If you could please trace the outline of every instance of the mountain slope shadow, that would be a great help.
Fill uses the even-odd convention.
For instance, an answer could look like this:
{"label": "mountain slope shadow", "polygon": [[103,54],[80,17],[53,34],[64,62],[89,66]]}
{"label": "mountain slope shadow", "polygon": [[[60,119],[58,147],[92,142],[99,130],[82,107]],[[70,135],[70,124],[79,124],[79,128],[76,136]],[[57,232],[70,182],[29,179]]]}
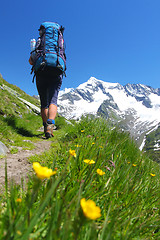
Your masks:
{"label": "mountain slope shadow", "polygon": [[22,126],[18,126],[16,119],[16,117],[15,116],[11,116],[6,118],[5,119],[4,121],[9,125],[7,126],[11,126],[14,130],[15,131],[19,134],[26,137],[36,137],[44,135],[42,134],[44,133],[37,134],[33,134],[33,132],[27,129],[25,125],[24,127]]}

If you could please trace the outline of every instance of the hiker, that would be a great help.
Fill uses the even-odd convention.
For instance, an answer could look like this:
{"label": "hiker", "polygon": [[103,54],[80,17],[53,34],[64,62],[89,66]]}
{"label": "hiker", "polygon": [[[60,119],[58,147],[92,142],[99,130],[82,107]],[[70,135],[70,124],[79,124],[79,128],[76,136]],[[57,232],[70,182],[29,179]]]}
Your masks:
{"label": "hiker", "polygon": [[64,28],[60,27],[60,25],[56,23],[49,22],[45,22],[38,28],[40,37],[38,39],[36,43],[35,50],[31,52],[31,55],[29,59],[29,64],[33,65],[32,70],[34,70],[35,75],[36,79],[36,84],[38,92],[40,97],[41,109],[41,115],[43,123],[45,136],[47,138],[53,137],[53,131],[55,123],[55,119],[57,112],[57,100],[59,91],[62,84],[62,79],[66,69],[66,58],[64,50],[64,45],[63,34]]}

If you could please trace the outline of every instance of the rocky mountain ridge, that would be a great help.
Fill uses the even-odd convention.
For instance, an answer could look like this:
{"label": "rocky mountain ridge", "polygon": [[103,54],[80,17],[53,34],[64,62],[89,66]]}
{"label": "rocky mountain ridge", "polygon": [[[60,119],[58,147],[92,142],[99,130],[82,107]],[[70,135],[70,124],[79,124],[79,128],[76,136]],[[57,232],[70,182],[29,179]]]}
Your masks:
{"label": "rocky mountain ridge", "polygon": [[60,114],[68,119],[79,119],[83,115],[91,114],[94,115],[102,116],[116,124],[123,129],[129,131],[131,135],[137,142],[141,150],[145,145],[144,141],[149,133],[156,130],[158,128],[160,121],[160,89],[155,89],[149,86],[141,84],[127,84],[124,86],[118,83],[111,83],[102,81],[95,78],[91,77],[88,81],[80,85],[75,89],[72,88],[61,91],[59,95],[58,106],[58,110]]}

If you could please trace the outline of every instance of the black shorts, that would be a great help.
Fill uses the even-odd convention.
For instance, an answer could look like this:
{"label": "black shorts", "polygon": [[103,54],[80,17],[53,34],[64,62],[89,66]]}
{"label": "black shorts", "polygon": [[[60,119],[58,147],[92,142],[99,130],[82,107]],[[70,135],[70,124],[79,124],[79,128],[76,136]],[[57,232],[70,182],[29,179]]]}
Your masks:
{"label": "black shorts", "polygon": [[36,84],[39,95],[40,96],[41,108],[48,108],[50,104],[53,104],[57,106],[57,104],[58,94],[62,84],[62,75],[57,76],[52,75],[47,69],[46,69],[39,71],[36,75]]}

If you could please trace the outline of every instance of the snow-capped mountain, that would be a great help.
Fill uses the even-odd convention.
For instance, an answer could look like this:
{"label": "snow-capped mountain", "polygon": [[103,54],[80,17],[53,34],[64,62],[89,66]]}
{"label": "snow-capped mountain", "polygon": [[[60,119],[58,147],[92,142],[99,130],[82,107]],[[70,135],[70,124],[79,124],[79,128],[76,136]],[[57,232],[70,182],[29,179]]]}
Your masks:
{"label": "snow-capped mountain", "polygon": [[145,85],[139,84],[128,84],[123,86],[118,83],[111,83],[102,81],[95,78],[91,77],[88,81],[80,85],[76,89],[70,88],[71,89],[66,89],[60,92],[58,102],[58,110],[60,114],[68,119],[77,119],[86,114],[100,115],[108,119],[112,119],[113,123],[118,123],[122,128],[129,131],[139,144],[143,144],[145,135],[149,132],[157,128],[160,122],[160,89],[155,89],[151,87]]}

